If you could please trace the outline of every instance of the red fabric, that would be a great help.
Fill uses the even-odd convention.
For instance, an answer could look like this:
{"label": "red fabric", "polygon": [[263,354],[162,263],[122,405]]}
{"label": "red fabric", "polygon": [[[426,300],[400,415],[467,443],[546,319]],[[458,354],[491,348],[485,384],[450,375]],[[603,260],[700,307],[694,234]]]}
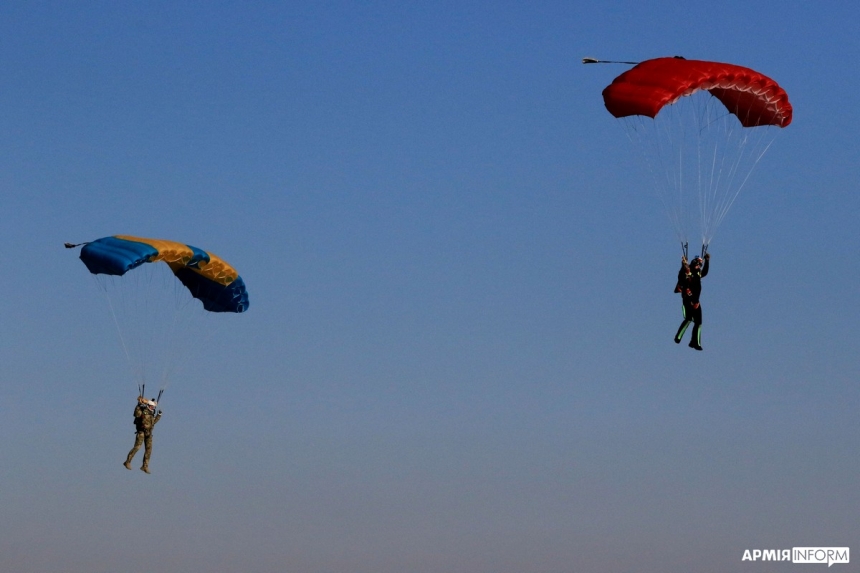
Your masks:
{"label": "red fabric", "polygon": [[706,90],[721,101],[730,112],[737,116],[744,127],[767,125],[786,127],[792,121],[792,107],[784,90],[773,80],[751,69],[729,64],[667,57],[644,61],[617,77],[603,92],[604,102],[609,112],[616,117],[642,115],[654,118],[663,107],[700,90]]}

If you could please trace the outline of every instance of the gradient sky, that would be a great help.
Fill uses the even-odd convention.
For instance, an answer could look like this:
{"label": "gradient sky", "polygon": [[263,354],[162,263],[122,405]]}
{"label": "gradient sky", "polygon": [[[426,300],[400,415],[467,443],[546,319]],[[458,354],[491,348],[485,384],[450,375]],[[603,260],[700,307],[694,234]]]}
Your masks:
{"label": "gradient sky", "polygon": [[[0,305],[0,570],[21,573],[110,573],[118,571],[377,573],[660,572],[791,571],[800,566],[741,562],[744,549],[824,545],[860,548],[860,409],[857,274],[860,204],[857,2],[636,2],[5,2],[0,9],[0,256],[7,292]],[[671,227],[600,92],[624,66],[582,66],[581,57],[634,60],[675,54],[750,66],[777,80],[788,92],[796,114],[757,169],[712,244],[712,271],[704,282],[704,353],[671,344],[681,311],[673,288],[679,253]],[[75,253],[61,246],[114,234],[169,238],[209,249],[236,265],[249,287],[251,311],[230,318],[165,395],[149,476],[120,467],[134,439],[130,416],[137,393],[104,302]]]}

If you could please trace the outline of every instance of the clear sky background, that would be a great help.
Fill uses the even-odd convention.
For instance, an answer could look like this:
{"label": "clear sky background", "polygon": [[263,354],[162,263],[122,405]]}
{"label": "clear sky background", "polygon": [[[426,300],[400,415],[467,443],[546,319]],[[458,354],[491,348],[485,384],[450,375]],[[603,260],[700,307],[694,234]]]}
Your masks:
{"label": "clear sky background", "polygon": [[[741,563],[744,549],[821,545],[860,548],[860,408],[857,279],[860,196],[857,2],[730,2],[635,2],[6,2],[0,9],[0,259],[7,291],[0,305],[0,570],[21,573],[105,573],[118,571],[415,573],[785,571],[792,565]],[[757,169],[712,244],[712,272],[704,281],[704,353],[671,342],[681,316],[674,288],[679,252],[671,227],[617,122],[606,112],[599,92],[624,66],[582,66],[582,56],[637,60],[675,54],[751,66],[777,80],[788,92],[796,114]],[[137,393],[105,304],[76,253],[61,246],[114,234],[169,238],[209,249],[236,265],[249,287],[251,310],[230,318],[165,395],[149,476],[120,466],[134,439],[131,415]]]}

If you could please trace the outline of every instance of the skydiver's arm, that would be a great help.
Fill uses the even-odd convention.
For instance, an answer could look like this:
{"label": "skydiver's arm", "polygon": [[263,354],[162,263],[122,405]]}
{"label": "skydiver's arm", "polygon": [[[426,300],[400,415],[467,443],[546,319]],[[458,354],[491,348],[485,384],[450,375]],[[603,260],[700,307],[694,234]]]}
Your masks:
{"label": "skydiver's arm", "polygon": [[684,290],[686,282],[686,275],[683,268],[678,273],[677,281],[674,292],[676,293],[680,293]]}
{"label": "skydiver's arm", "polygon": [[678,278],[674,292],[678,293],[686,290],[687,277],[690,273],[688,263],[686,257],[682,256],[682,262],[681,267],[678,273]]}
{"label": "skydiver's arm", "polygon": [[702,268],[701,277],[703,278],[708,274],[709,268],[709,263],[710,257],[708,256],[709,257],[705,258],[704,264]]}

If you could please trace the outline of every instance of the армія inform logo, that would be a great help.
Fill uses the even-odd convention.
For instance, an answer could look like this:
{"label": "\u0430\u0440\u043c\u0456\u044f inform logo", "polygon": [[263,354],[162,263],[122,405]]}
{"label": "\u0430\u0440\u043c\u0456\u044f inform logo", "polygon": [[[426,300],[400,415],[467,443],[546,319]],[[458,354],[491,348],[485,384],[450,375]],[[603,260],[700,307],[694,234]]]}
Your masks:
{"label": "\u0430\u0440\u043c\u0456\u044f inform logo", "polygon": [[814,564],[825,564],[829,567],[835,564],[849,564],[849,547],[795,547],[791,549],[746,549],[743,554],[742,561],[789,561],[793,563]]}

